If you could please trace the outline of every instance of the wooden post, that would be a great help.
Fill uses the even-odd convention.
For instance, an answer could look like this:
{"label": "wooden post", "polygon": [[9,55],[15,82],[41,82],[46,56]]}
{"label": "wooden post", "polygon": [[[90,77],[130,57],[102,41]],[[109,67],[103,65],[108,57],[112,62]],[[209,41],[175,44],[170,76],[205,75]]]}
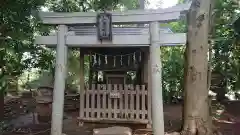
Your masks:
{"label": "wooden post", "polygon": [[55,75],[54,88],[53,101],[52,116],[51,135],[61,135],[62,133],[62,128],[63,114],[64,96],[65,83],[66,73],[66,69],[67,57],[66,59],[67,53],[67,47],[65,44],[65,35],[67,31],[67,27],[64,25],[59,25],[57,39],[57,49],[56,60]]}
{"label": "wooden post", "polygon": [[142,83],[142,73],[141,75],[142,71],[143,63],[139,64],[142,66],[138,68],[136,74],[137,74],[136,77],[136,84],[141,85]]}
{"label": "wooden post", "polygon": [[[145,68],[144,70],[145,65],[144,67],[145,61],[144,61],[139,64],[142,64],[140,68],[138,69],[137,74],[137,83],[139,84],[143,84],[144,82],[144,72]],[[139,9],[143,9],[144,11],[145,5],[145,0],[139,0]],[[142,27],[145,26],[143,25],[145,24],[141,24],[137,26]]]}
{"label": "wooden post", "polygon": [[83,118],[84,114],[84,109],[83,111],[84,107],[84,83],[85,85],[84,81],[85,83],[84,78],[84,55],[83,50],[82,52],[80,48],[80,108],[79,112],[80,114],[80,118]]}
{"label": "wooden post", "polygon": [[[139,9],[140,9],[144,10],[145,8],[145,0],[139,0]],[[137,26],[141,27],[144,27],[144,24],[140,24]]]}
{"label": "wooden post", "polygon": [[92,67],[92,57],[91,59],[92,56],[90,52],[89,59],[89,78],[88,83],[90,87],[92,83],[93,74]]}
{"label": "wooden post", "polygon": [[98,71],[96,69],[95,74],[95,82],[93,83],[98,84]]}
{"label": "wooden post", "polygon": [[150,25],[150,35],[151,39],[150,52],[150,65],[151,67],[149,75],[151,76],[151,81],[150,81],[152,96],[152,120],[153,124],[152,126],[154,135],[164,135],[164,129],[163,110],[162,90],[162,67],[160,55],[161,55],[160,48],[157,42],[159,41],[159,36],[160,38],[159,31],[159,25],[161,25],[157,22],[151,22]]}
{"label": "wooden post", "polygon": [[140,9],[144,9],[145,7],[145,0],[139,0],[139,3]]}
{"label": "wooden post", "polygon": [[145,51],[144,49],[143,59],[142,57],[144,65],[143,66],[144,70],[143,68],[143,72],[142,75],[143,73],[142,77],[143,75],[143,80],[144,84],[148,84],[148,88],[150,86],[150,82],[149,79],[150,81],[150,76],[148,74],[150,73],[149,69],[150,69],[149,63],[150,59],[149,52],[150,51],[148,47]]}
{"label": "wooden post", "polygon": [[151,130],[152,126],[152,92],[151,75],[152,71],[151,73],[150,57],[150,46],[145,53],[144,52],[146,64],[144,64],[145,71],[144,72],[144,77],[145,75],[144,81],[147,82],[148,91],[147,95],[148,94],[147,99],[148,105],[147,103],[148,109],[148,117],[149,123],[147,124],[147,128],[150,128]]}

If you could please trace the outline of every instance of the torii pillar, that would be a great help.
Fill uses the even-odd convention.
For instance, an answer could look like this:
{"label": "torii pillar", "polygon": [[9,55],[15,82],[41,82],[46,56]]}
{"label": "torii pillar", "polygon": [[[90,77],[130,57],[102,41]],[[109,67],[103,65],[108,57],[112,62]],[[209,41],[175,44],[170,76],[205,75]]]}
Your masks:
{"label": "torii pillar", "polygon": [[161,38],[158,29],[159,31],[159,26],[160,24],[156,21],[150,23],[150,50],[150,54],[149,73],[149,79],[148,81],[151,87],[150,90],[151,88],[152,108],[152,125],[154,135],[164,135],[164,120],[163,109],[162,90],[162,72],[161,55],[159,43],[159,39]]}
{"label": "torii pillar", "polygon": [[56,60],[55,73],[53,99],[52,119],[51,128],[51,135],[62,135],[63,116],[64,100],[64,96],[65,82],[67,70],[67,49],[68,49],[65,43],[66,39],[67,27],[66,25],[59,25],[58,28],[57,39]]}

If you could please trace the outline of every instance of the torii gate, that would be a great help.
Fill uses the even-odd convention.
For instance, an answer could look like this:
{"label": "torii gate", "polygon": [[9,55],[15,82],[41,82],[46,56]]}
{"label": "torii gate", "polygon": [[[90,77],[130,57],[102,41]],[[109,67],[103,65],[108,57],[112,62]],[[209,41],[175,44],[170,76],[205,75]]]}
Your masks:
{"label": "torii gate", "polygon": [[[52,114],[52,124],[51,135],[61,135],[62,131],[63,110],[64,100],[64,94],[66,73],[67,53],[67,48],[70,47],[122,47],[145,46],[150,46],[150,60],[149,80],[152,96],[152,124],[154,135],[163,135],[164,133],[163,111],[162,90],[162,77],[161,73],[162,67],[160,56],[160,46],[179,45],[184,45],[186,42],[186,33],[180,33],[175,34],[171,33],[165,33],[159,32],[159,22],[169,22],[180,19],[182,14],[186,13],[190,9],[191,3],[181,4],[167,9],[147,10],[131,10],[124,12],[110,12],[112,15],[112,24],[123,24],[130,23],[132,24],[149,23],[149,32],[133,35],[113,35],[112,41],[104,41],[100,42],[96,36],[92,35],[77,35],[73,32],[69,31],[68,26],[79,25],[83,24],[92,25],[96,24],[96,19],[97,13],[93,12],[83,12],[65,13],[43,12],[39,13],[43,24],[58,25],[57,35],[43,36],[36,37],[35,44],[46,45],[49,47],[56,47],[56,63],[54,87],[53,105]],[[114,27],[113,32],[114,34]]]}

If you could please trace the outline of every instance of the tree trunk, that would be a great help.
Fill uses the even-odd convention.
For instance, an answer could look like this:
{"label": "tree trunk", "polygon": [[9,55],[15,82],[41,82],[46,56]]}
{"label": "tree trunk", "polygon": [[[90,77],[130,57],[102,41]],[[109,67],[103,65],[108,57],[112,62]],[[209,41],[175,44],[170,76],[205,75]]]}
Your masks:
{"label": "tree trunk", "polygon": [[[209,135],[213,134],[211,125],[212,123],[209,110],[208,83],[208,56],[207,58],[208,50],[208,43],[209,23],[209,19],[211,3],[211,0],[193,0],[192,6],[188,14],[188,32],[186,49],[185,56],[186,60],[185,61],[185,73],[184,82],[185,80],[184,89],[184,112],[183,114],[184,118],[183,127],[181,135]],[[175,132],[171,135],[179,135],[180,133]]]}
{"label": "tree trunk", "polygon": [[185,94],[184,98],[185,102],[184,111],[184,122],[183,129],[182,133],[189,135],[208,135],[212,134],[211,125],[211,118],[209,113],[208,80],[208,60],[207,56],[208,52],[208,43],[209,21],[209,16],[211,1],[209,0],[194,0],[192,7],[189,13],[188,19],[188,27],[187,48],[186,52],[187,58],[186,73],[186,77]]}

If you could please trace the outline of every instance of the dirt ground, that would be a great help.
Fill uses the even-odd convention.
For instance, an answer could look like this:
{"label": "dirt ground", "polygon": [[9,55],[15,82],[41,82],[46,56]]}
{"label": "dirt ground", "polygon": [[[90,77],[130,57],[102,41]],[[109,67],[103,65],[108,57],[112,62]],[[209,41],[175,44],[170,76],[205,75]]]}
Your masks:
{"label": "dirt ground", "polygon": [[[35,105],[28,105],[33,103],[32,99],[27,99],[12,97],[11,99],[7,98],[8,101],[5,102],[5,106],[6,110],[5,119],[11,120],[15,127],[7,128],[8,132],[7,132],[2,135],[50,135],[50,131],[51,123],[37,123],[36,118],[36,114],[31,113],[32,111],[31,106]],[[213,121],[214,124],[223,135],[240,135],[240,108],[237,107],[240,106],[240,101],[229,101],[223,104],[222,109],[217,109],[213,107],[214,114],[219,116],[214,116]],[[63,125],[63,133],[70,135],[91,135],[93,128],[109,127],[114,125],[85,123],[82,127],[78,126],[77,118],[78,116],[78,110],[66,113],[66,118]],[[181,127],[182,108],[181,104],[173,104],[171,105],[164,105],[164,111],[165,131],[167,132],[178,131]],[[143,129],[146,127],[143,125],[138,125],[119,125],[122,126],[127,126],[134,130],[132,131],[137,134],[143,134],[149,131],[136,131],[139,129]]]}

